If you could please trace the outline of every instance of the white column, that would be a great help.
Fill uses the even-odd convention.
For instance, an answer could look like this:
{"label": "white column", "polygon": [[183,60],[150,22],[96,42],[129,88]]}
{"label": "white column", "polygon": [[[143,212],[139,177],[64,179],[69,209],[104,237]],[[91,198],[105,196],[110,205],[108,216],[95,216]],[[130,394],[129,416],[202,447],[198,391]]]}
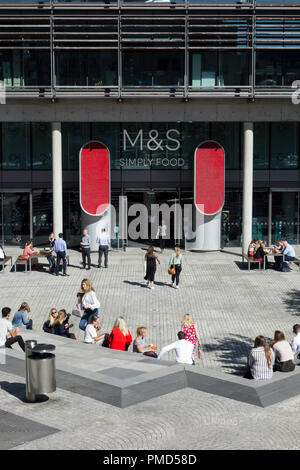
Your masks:
{"label": "white column", "polygon": [[243,157],[243,211],[242,234],[242,250],[243,254],[247,254],[249,244],[252,238],[252,216],[253,194],[253,123],[245,122],[243,125],[244,140]]}
{"label": "white column", "polygon": [[62,176],[62,146],[61,123],[59,122],[53,122],[52,125],[52,177],[53,199],[53,231],[57,239],[59,233],[63,233],[63,199]]}

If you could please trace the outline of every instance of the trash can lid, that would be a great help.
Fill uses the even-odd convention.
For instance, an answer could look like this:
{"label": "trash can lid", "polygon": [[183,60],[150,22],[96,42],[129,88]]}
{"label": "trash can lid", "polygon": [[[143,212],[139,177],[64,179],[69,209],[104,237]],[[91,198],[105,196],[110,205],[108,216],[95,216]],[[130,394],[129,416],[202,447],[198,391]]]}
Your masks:
{"label": "trash can lid", "polygon": [[36,353],[45,353],[50,352],[55,350],[55,346],[51,344],[37,344],[36,346],[32,348],[32,351]]}

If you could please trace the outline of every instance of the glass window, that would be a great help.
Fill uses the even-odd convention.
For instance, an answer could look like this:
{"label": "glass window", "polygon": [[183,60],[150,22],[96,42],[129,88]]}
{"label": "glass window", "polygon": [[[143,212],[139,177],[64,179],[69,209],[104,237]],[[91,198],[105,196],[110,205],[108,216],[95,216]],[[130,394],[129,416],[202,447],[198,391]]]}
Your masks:
{"label": "glass window", "polygon": [[124,169],[149,169],[150,167],[149,161],[151,157],[151,153],[148,147],[149,133],[151,129],[151,124],[147,123],[125,123],[121,128],[122,131],[121,136],[121,152],[120,167]]}
{"label": "glass window", "polygon": [[293,169],[298,168],[298,151],[299,153],[298,144],[299,139],[298,130],[298,123],[288,122],[273,122],[271,125],[271,136],[270,140],[271,144],[271,169],[281,168],[279,169],[289,168]]}
{"label": "glass window", "polygon": [[79,200],[79,191],[65,190],[63,193],[63,201],[64,235],[67,242],[68,246],[78,246],[81,239],[81,211]]}
{"label": "glass window", "polygon": [[252,238],[257,238],[264,241],[267,245],[268,241],[268,199],[269,197],[268,192],[256,191],[253,194],[253,207],[252,230]]}
{"label": "glass window", "polygon": [[181,140],[180,123],[152,123],[153,128],[150,132],[149,145],[151,149],[151,158],[153,161],[151,165],[151,169],[163,169],[168,168],[168,170],[175,169],[180,169],[182,161],[181,158]]}
{"label": "glass window", "polygon": [[224,206],[222,212],[222,240],[223,246],[227,247],[236,246],[241,246],[242,222],[242,191],[228,190],[225,193],[225,199]]}
{"label": "glass window", "polygon": [[248,51],[213,51],[212,50],[191,53],[190,67],[190,84],[194,87],[230,86],[237,86],[248,85],[249,81],[249,55]]}
{"label": "glass window", "polygon": [[0,79],[3,80],[6,86],[11,87],[27,86],[36,87],[50,86],[51,82],[50,61],[50,52],[41,50],[26,50],[16,50],[0,51]]}
{"label": "glass window", "polygon": [[151,51],[123,51],[123,86],[145,86],[149,87],[154,86],[181,86],[184,82],[184,55],[183,51],[160,51],[155,50]]}
{"label": "glass window", "polygon": [[9,244],[23,246],[30,236],[30,208],[29,193],[2,193],[2,201],[0,200],[3,209],[2,216],[2,220],[0,220],[2,232],[2,240],[3,244]]}
{"label": "glass window", "polygon": [[255,122],[254,125],[254,169],[265,169],[269,167],[269,124],[262,122]]}
{"label": "glass window", "polygon": [[96,140],[101,142],[106,145],[109,150],[110,154],[110,161],[112,169],[120,169],[120,123],[92,123],[92,140]]}
{"label": "glass window", "polygon": [[49,244],[49,236],[53,229],[52,212],[52,191],[45,189],[41,189],[39,190],[33,190],[32,193],[33,217],[33,236],[35,244]]}
{"label": "glass window", "polygon": [[283,77],[282,56],[281,51],[275,50],[256,50],[256,85],[261,86],[278,86],[283,85]]}
{"label": "glass window", "polygon": [[23,50],[23,71],[22,75],[24,78],[24,86],[50,86],[51,82],[50,52],[51,51],[33,50]]}
{"label": "glass window", "polygon": [[291,244],[297,244],[299,236],[298,232],[299,222],[299,193],[295,192],[272,192],[272,239],[274,243],[279,238],[286,239]]}
{"label": "glass window", "polygon": [[209,140],[209,123],[194,122],[196,123],[182,123],[182,157],[184,160],[184,169],[194,169],[194,155],[196,147],[205,140]]}
{"label": "glass window", "polygon": [[90,123],[71,123],[62,123],[62,141],[63,163],[63,170],[79,170],[79,153],[82,146],[91,140],[90,129]]}
{"label": "glass window", "polygon": [[117,80],[118,62],[117,51],[109,51],[95,50],[85,51],[81,50],[77,51],[60,51],[62,50],[56,52],[56,84],[59,86],[112,86],[117,85]]}
{"label": "glass window", "polygon": [[32,169],[48,170],[52,168],[52,144],[51,123],[32,123]]}
{"label": "glass window", "polygon": [[234,122],[213,122],[211,125],[211,138],[219,143],[224,148],[225,156],[225,165],[226,169],[240,169],[240,157],[241,153],[240,148],[240,123]]}
{"label": "glass window", "polygon": [[4,122],[2,125],[2,168],[6,170],[23,170],[30,169],[30,123],[14,123]]}

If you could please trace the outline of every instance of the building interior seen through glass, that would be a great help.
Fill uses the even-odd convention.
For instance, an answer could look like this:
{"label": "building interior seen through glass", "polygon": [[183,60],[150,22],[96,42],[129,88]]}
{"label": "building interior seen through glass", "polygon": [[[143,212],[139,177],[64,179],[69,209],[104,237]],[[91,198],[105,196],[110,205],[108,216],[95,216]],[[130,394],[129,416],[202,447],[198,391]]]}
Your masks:
{"label": "building interior seen through glass", "polygon": [[[215,139],[224,147],[226,168],[225,174],[226,190],[225,204],[223,210],[222,235],[223,244],[227,246],[237,246],[241,245],[242,221],[242,151],[243,147],[242,124],[238,122],[101,123],[71,123],[62,123],[63,164],[64,192],[63,196],[64,214],[64,229],[71,245],[76,245],[81,232],[78,178],[80,148],[89,140],[98,140],[104,143],[110,151],[112,176],[114,184],[114,200],[127,189],[123,184],[122,174],[131,170],[146,171],[151,173],[149,191],[157,169],[164,171],[169,175],[172,170],[177,171],[178,188],[172,186],[174,198],[181,202],[192,198],[194,152],[197,145],[208,139]],[[52,223],[51,123],[6,123],[1,124],[2,145],[0,162],[2,171],[17,175],[24,170],[28,183],[33,174],[42,175],[43,187],[39,187],[37,178],[33,186],[29,183],[16,192],[8,187],[0,192],[0,218],[2,229],[1,239],[6,243],[18,243],[32,235],[40,243],[46,243]],[[289,122],[260,122],[254,124],[254,188],[253,211],[253,236],[268,238],[270,219],[273,242],[277,237],[285,237],[292,243],[299,243],[299,191],[298,176],[299,162],[299,123]],[[292,174],[294,189],[288,184]],[[285,189],[277,186],[286,180]],[[114,174],[118,174],[118,180],[114,181]]]}

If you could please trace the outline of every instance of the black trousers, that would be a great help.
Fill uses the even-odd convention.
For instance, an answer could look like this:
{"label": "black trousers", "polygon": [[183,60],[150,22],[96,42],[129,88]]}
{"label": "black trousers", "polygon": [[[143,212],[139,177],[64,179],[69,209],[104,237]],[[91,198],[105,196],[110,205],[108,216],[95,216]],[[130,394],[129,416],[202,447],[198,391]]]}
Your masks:
{"label": "black trousers", "polygon": [[66,264],[67,266],[66,259],[66,253],[64,252],[58,251],[57,254],[57,259],[55,271],[58,276],[59,273],[60,263],[61,259],[63,263],[63,274],[66,274]]}
{"label": "black trousers", "polygon": [[98,257],[98,266],[101,266],[102,260],[102,256],[104,253],[104,264],[106,268],[108,264],[108,245],[101,245],[99,246]]}
{"label": "black trousers", "polygon": [[274,371],[286,372],[290,372],[294,370],[295,369],[295,365],[293,361],[291,360],[288,361],[280,362],[274,365],[273,368]]}
{"label": "black trousers", "polygon": [[175,275],[172,275],[172,282],[173,284],[176,278],[176,285],[179,285],[179,277],[182,269],[181,265],[177,264],[175,264]]}
{"label": "black trousers", "polygon": [[87,260],[88,268],[90,268],[91,263],[90,248],[84,248],[83,246],[82,251],[82,259],[84,269],[86,265],[86,262]]}
{"label": "black trousers", "polygon": [[25,344],[23,338],[19,335],[18,335],[13,338],[10,338],[6,340],[5,347],[10,348],[11,348],[11,345],[17,342],[23,351],[25,352]]}

